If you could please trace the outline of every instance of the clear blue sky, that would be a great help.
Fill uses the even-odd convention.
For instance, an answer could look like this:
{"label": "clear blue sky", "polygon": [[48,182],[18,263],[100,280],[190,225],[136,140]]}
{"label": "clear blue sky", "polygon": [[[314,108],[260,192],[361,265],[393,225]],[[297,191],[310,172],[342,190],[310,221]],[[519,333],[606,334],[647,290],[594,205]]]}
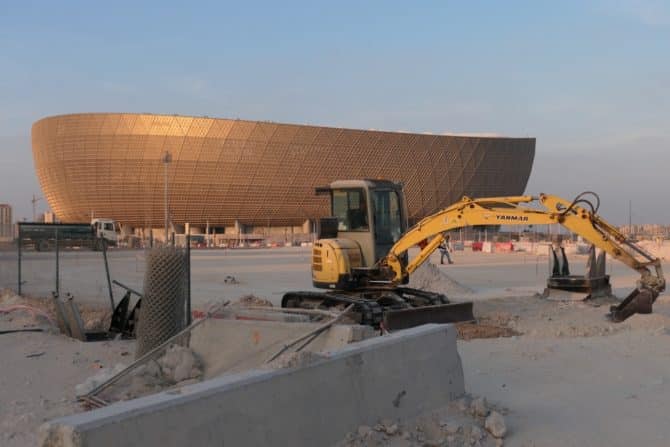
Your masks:
{"label": "clear blue sky", "polygon": [[238,2],[20,1],[0,0],[0,201],[14,204],[18,217],[31,216],[30,195],[40,193],[33,169],[29,135],[32,122],[47,115],[78,112],[151,112],[437,133],[488,133],[537,137],[536,164],[527,190],[531,193],[543,191],[569,196],[588,189],[601,193],[604,215],[620,224],[628,220],[628,200],[633,200],[633,221],[670,223],[668,170],[670,166],[670,1],[448,1],[418,2],[364,1]]}

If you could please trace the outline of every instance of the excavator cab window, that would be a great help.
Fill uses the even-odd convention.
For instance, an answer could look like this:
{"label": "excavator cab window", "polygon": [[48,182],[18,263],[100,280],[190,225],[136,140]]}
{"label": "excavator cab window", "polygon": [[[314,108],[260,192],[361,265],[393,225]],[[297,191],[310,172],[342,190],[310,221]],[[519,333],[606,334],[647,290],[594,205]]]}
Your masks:
{"label": "excavator cab window", "polygon": [[377,244],[392,244],[398,241],[404,231],[401,214],[400,203],[397,192],[392,190],[374,190],[372,196],[373,200],[374,214],[375,239]]}
{"label": "excavator cab window", "polygon": [[366,197],[364,189],[348,189],[338,190],[336,189],[332,191],[332,215],[338,219],[338,231],[369,231],[368,212]]}

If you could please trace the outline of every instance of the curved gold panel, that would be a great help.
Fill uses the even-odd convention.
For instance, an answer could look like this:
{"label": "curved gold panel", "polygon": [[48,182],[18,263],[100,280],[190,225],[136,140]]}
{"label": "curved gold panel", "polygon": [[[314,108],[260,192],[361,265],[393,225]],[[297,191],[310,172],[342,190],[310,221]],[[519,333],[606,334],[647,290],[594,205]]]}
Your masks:
{"label": "curved gold panel", "polygon": [[467,195],[475,197],[522,194],[533,166],[535,138],[513,138],[435,135],[360,130],[199,117],[102,113],[53,116],[37,121],[32,128],[33,155],[38,178],[48,203],[60,219],[67,222],[89,221],[91,215],[109,217],[134,227],[162,226],[163,222],[164,165],[160,155],[167,149],[173,156],[168,166],[169,206],[173,223],[233,225],[235,220],[252,225],[294,225],[328,214],[326,198],[314,196],[314,188],[338,179],[377,178],[404,181],[406,188],[410,218],[416,220]]}

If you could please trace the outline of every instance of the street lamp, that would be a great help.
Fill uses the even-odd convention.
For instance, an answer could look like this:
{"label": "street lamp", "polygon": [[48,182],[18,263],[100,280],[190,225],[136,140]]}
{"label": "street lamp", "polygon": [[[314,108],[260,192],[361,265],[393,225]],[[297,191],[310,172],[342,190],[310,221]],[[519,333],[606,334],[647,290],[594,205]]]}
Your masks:
{"label": "street lamp", "polygon": [[162,155],[161,160],[164,164],[164,201],[165,223],[165,242],[167,245],[168,239],[168,225],[169,221],[168,200],[168,166],[172,159],[170,152],[166,150]]}

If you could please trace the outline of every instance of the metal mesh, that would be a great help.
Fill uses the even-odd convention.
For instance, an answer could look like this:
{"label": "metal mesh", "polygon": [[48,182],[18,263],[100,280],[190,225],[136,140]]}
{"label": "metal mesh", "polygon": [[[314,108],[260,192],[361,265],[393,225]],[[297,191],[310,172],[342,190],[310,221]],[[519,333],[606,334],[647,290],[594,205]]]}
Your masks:
{"label": "metal mesh", "polygon": [[136,357],[138,358],[181,330],[185,325],[184,310],[185,304],[186,288],[187,257],[184,250],[171,247],[161,247],[148,250],[146,257],[146,269],[144,281],[144,296],[141,304],[139,321],[137,331],[137,344]]}

